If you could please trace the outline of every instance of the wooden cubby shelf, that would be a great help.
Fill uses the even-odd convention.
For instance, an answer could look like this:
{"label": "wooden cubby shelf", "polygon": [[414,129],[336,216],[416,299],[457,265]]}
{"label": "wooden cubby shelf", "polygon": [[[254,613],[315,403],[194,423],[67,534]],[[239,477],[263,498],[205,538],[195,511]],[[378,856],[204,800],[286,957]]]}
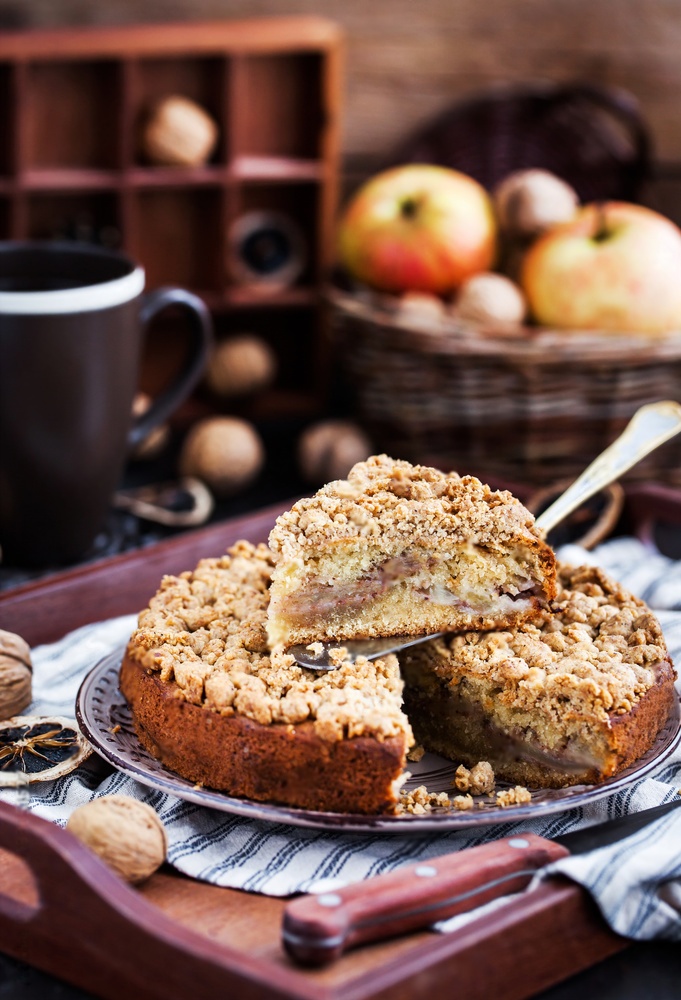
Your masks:
{"label": "wooden cubby shelf", "polygon": [[[0,239],[81,239],[122,249],[145,267],[148,288],[176,283],[201,294],[218,317],[233,312],[242,330],[246,312],[256,328],[276,330],[272,342],[280,357],[280,379],[264,409],[275,407],[280,398],[289,412],[296,385],[288,366],[300,347],[300,330],[305,329],[305,357],[313,360],[310,375],[320,387],[323,354],[321,289],[332,259],[332,231],[337,195],[342,36],[336,24],[313,16],[242,21],[30,32],[0,35],[0,126],[5,141],[0,148]],[[241,215],[268,211],[288,218],[305,243],[305,267],[289,285],[266,292],[245,282],[228,264],[228,236]],[[195,167],[155,166],[141,153],[140,130],[151,105],[172,93],[188,97],[203,106],[218,124],[219,140],[207,164]],[[294,326],[295,351],[289,349],[286,324]],[[218,336],[229,335],[229,323],[217,323]]]}

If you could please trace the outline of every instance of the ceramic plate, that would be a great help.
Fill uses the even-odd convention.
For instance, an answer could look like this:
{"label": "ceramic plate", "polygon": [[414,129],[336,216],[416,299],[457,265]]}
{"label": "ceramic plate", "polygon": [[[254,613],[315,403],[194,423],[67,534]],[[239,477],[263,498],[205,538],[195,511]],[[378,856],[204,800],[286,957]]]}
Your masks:
{"label": "ceramic plate", "polygon": [[[232,797],[220,792],[197,787],[168,769],[145,750],[136,737],[127,705],[118,687],[118,671],[125,651],[121,648],[100,661],[84,679],[76,699],[76,715],[82,731],[97,752],[119,770],[147,786],[207,807],[263,821],[347,832],[377,832],[401,834],[452,830],[534,818],[582,806],[613,793],[652,772],[681,742],[681,725],[678,698],[671,715],[653,747],[630,768],[600,785],[580,785],[558,790],[550,789],[534,792],[531,803],[502,810],[490,800],[470,811],[442,810],[421,815],[367,816],[320,812]],[[404,787],[412,789],[424,783],[431,792],[450,791],[456,765],[438,756],[426,754],[420,762],[408,764],[410,775]],[[499,782],[498,788],[509,787]]]}

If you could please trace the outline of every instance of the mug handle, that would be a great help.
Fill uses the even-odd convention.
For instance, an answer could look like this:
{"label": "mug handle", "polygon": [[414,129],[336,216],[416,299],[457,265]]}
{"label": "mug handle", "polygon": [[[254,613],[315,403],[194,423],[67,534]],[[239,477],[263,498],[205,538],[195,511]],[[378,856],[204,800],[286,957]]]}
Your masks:
{"label": "mug handle", "polygon": [[185,399],[201,377],[212,342],[212,322],[210,314],[204,302],[194,294],[180,288],[169,287],[157,289],[143,296],[139,317],[141,326],[145,328],[156,315],[169,306],[181,306],[188,312],[191,320],[190,329],[192,337],[192,355],[189,363],[172,383],[161,392],[146,412],[135,420],[128,435],[128,446],[133,449],[156,427],[165,421],[181,402]]}

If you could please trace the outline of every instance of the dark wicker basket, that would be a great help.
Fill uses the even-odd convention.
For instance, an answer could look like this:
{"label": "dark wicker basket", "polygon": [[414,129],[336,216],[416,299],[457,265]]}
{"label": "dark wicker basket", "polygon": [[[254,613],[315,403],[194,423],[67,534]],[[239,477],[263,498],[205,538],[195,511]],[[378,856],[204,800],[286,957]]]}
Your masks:
{"label": "dark wicker basket", "polygon": [[[521,337],[510,337],[444,320],[440,330],[409,327],[394,314],[348,293],[332,292],[345,365],[356,395],[357,416],[372,436],[375,447],[392,455],[490,478],[540,485],[559,479],[576,477],[619,433],[640,405],[663,399],[681,399],[681,331],[659,336],[526,329]],[[629,477],[658,480],[681,485],[681,438],[664,445],[631,471]]]}
{"label": "dark wicker basket", "polygon": [[[408,328],[375,297],[335,291],[332,295],[342,339],[342,355],[356,392],[358,413],[378,447],[394,455],[497,478],[537,485],[577,475],[620,431],[639,405],[666,398],[681,399],[681,332],[655,338],[634,335],[524,329],[524,335],[512,338],[446,321],[438,332]],[[383,165],[411,162],[433,162],[464,171],[491,189],[512,170],[539,166],[558,174],[574,186],[582,200],[637,200],[649,169],[650,142],[634,98],[624,92],[592,86],[547,84],[520,88],[502,88],[459,103],[403,143]],[[630,475],[681,483],[681,442],[667,444],[634,470]]]}
{"label": "dark wicker basket", "polygon": [[634,97],[623,90],[580,83],[562,84],[545,83],[519,87],[501,87],[459,102],[409,137],[392,152],[383,165],[390,166],[406,163],[433,163],[459,170],[473,177],[490,191],[512,171],[529,168],[541,168],[551,171],[571,183],[583,202],[607,199],[637,201],[650,171],[651,144],[648,131]]}

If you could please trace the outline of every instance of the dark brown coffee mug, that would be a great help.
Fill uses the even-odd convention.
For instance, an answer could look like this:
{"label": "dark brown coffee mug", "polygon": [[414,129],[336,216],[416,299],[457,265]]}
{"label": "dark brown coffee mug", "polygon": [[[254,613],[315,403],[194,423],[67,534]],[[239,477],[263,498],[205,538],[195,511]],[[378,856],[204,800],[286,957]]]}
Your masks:
{"label": "dark brown coffee mug", "polygon": [[[4,563],[20,566],[45,566],[73,561],[85,553],[101,527],[123,469],[127,452],[170,415],[197,382],[205,365],[211,339],[211,317],[201,299],[179,288],[162,288],[143,296],[144,271],[123,255],[82,243],[0,243],[0,543]],[[133,422],[131,412],[138,379],[144,329],[153,317],[171,304],[187,311],[192,342],[191,361],[142,417]]]}

